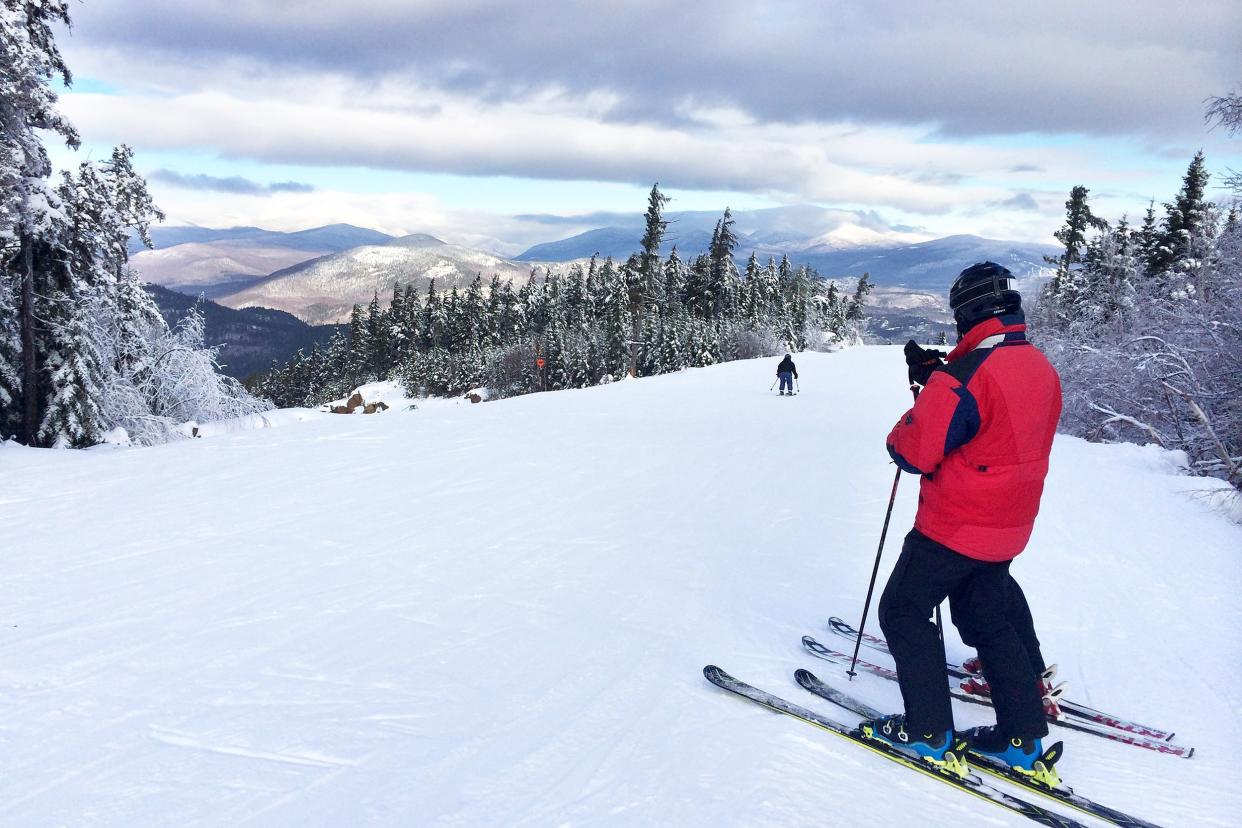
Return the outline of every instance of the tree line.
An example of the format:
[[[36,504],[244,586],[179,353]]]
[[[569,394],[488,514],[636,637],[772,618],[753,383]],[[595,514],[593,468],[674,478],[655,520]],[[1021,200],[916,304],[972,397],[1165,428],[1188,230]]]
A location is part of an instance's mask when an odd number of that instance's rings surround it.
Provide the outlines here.
[[[572,264],[563,271],[533,271],[521,287],[493,275],[486,284],[480,274],[464,289],[438,290],[434,279],[421,296],[411,286],[397,287],[385,308],[377,294],[368,307],[354,306],[347,333],[338,332],[327,347],[301,351],[284,366],[275,365],[255,386],[255,392],[282,406],[315,405],[345,396],[351,389],[370,381],[395,377],[413,395],[459,394],[481,386],[498,396],[591,386],[627,375],[649,376],[718,362],[823,346],[857,336],[871,284],[865,274],[847,296],[808,266],[794,267],[786,257],[761,263],[753,253],[742,272],[734,259],[738,241],[728,208],[717,223],[707,251],[685,262],[674,247],[665,258],[659,253],[668,224],[663,211],[668,200],[655,184],[650,192],[640,249],[619,265],[612,258]]]

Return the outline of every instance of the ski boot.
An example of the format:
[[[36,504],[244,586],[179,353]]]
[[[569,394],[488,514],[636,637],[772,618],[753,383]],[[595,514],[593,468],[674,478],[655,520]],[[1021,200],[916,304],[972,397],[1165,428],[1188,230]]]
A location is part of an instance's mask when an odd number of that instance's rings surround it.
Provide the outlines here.
[[[1012,771],[1043,787],[1050,789],[1060,787],[1061,781],[1055,767],[1063,752],[1062,742],[1057,742],[1045,752],[1042,746],[1042,740],[1038,737],[1031,738],[1005,737],[996,725],[970,729],[962,734],[968,743],[970,753],[990,758],[1004,764]]]
[[[951,730],[935,733],[928,733],[917,736],[906,731],[904,714],[897,714],[862,722],[858,728],[864,738],[894,747],[933,765],[940,770],[962,778],[967,776],[969,769],[964,759],[966,743]]]

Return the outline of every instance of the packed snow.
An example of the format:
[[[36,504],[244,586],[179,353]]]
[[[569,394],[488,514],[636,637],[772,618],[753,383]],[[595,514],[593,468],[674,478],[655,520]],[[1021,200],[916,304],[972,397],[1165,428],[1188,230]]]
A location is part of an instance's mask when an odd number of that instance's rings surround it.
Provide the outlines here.
[[[476,404],[449,401],[358,417],[290,410],[201,430],[202,437],[161,446],[69,452],[0,446],[0,467],[11,484],[0,500],[0,545],[6,552],[0,640],[0,824],[17,826],[672,825],[1022,825],[1028,822],[709,685],[700,674],[705,663],[843,721],[849,715],[802,691],[791,679],[798,666],[838,682],[842,671],[801,651],[803,633],[829,641],[828,616],[858,620],[892,480],[882,439],[909,402],[899,348],[865,347],[829,355],[799,354],[800,396],[769,392],[777,360],[746,361],[611,385]],[[1223,483],[1181,475],[1176,454],[1058,437],[1042,513],[1028,551],[1015,563],[1049,660],[1058,662],[1071,699],[1177,732],[1176,741],[1196,747],[1194,759],[1172,758],[1063,729],[1062,776],[1088,797],[1164,825],[1233,825],[1242,809],[1236,766],[1242,730],[1242,528],[1222,515]],[[903,477],[880,575],[885,578],[915,511],[917,480]],[[898,709],[896,685],[863,676],[852,687],[875,707]],[[989,708],[958,705],[958,727],[989,722]],[[950,655],[969,655],[949,629]]]

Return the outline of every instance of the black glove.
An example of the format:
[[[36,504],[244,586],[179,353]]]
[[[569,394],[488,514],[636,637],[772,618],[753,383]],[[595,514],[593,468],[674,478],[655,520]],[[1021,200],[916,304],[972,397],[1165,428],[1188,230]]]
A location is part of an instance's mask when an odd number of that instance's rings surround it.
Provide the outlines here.
[[[943,365],[943,360],[947,354],[938,350],[921,348],[914,340],[909,340],[903,349],[908,367],[908,377],[911,384],[926,385],[932,373]]]

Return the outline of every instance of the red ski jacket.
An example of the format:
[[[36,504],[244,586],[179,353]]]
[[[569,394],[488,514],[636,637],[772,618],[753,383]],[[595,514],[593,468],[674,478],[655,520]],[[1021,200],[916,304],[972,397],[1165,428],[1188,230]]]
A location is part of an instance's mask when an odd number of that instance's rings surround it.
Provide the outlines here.
[[[924,391],[887,437],[887,450],[902,470],[923,475],[915,526],[922,534],[967,557],[994,562],[1010,560],[1022,552],[1029,539],[1038,510],[1054,434],[1063,404],[1058,374],[1043,354],[1026,340],[1024,318],[1020,314],[990,319],[971,329],[948,356],[948,364],[932,373]]]

